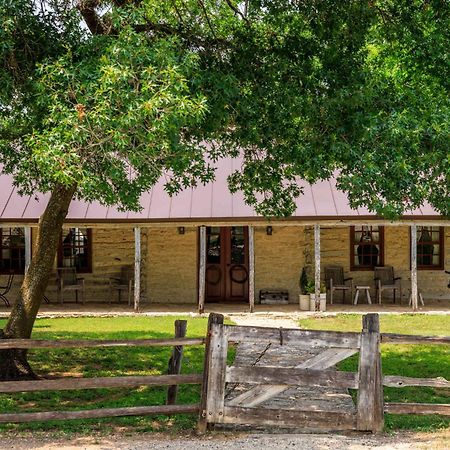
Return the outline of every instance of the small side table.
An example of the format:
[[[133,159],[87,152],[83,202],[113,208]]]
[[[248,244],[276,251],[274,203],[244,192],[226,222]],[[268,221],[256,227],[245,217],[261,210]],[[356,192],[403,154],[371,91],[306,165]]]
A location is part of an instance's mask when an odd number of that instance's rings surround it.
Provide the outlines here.
[[[372,304],[370,294],[370,286],[364,285],[357,285],[356,287],[356,291],[354,301],[354,305],[356,305],[358,301],[360,291],[365,291],[368,304]]]

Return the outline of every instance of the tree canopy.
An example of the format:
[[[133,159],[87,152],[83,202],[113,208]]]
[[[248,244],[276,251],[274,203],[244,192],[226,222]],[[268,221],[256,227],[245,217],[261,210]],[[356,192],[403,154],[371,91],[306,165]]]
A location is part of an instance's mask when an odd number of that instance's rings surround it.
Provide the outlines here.
[[[392,219],[427,201],[443,215],[450,215],[449,90],[450,4],[445,0],[370,0],[366,1],[300,0],[109,0],[0,0],[0,51],[3,63],[0,69],[0,160],[23,192],[52,191],[56,185],[73,186],[77,197],[129,209],[139,209],[139,197],[163,174],[167,174],[169,192],[210,180],[214,175],[209,162],[227,155],[244,157],[241,170],[230,177],[230,188],[243,191],[246,199],[265,215],[288,215],[294,211],[293,198],[299,194],[298,177],[311,182],[337,175],[339,188],[347,192],[353,206],[366,206],[372,211]]]

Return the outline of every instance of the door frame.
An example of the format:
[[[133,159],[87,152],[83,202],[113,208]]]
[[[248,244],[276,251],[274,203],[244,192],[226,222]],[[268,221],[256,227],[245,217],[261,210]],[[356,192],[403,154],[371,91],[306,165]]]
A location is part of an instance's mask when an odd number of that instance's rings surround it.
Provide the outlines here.
[[[204,303],[211,303],[250,303],[250,288],[251,278],[250,273],[251,269],[250,264],[250,251],[249,246],[250,242],[249,235],[249,225],[226,225],[216,226],[220,228],[221,238],[223,240],[222,236],[227,235],[227,238],[225,242],[226,248],[227,248],[225,258],[229,258],[231,255],[231,231],[232,227],[243,227],[244,231],[244,265],[248,273],[247,277],[244,297],[235,298],[233,299],[231,295],[231,280],[224,281],[222,289],[223,291],[220,299],[216,299],[208,300],[207,293],[207,281],[206,276],[207,264],[207,232],[211,225],[203,225],[205,228],[205,280],[205,284]],[[199,279],[200,261],[201,257],[200,252],[200,228],[199,226],[197,236],[197,292],[200,288]],[[229,278],[228,269],[235,264],[227,261],[221,261],[220,266],[226,269],[221,271]],[[224,233],[224,229],[229,229],[228,233]],[[221,248],[223,248],[223,242],[221,243]]]

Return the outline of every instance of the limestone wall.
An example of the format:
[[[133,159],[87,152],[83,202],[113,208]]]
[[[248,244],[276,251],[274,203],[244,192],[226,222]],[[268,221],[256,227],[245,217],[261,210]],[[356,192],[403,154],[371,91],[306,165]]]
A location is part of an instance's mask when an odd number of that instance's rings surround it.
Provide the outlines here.
[[[198,252],[197,248],[198,236],[198,227],[185,227],[185,234],[178,234],[177,227],[171,228],[148,228],[148,243],[146,269],[147,284],[147,297],[151,303],[197,303],[198,296],[197,291]]]
[[[266,226],[262,227],[255,227],[255,294],[257,299],[261,289],[281,289],[289,291],[289,299],[291,303],[298,303],[299,279],[304,262],[305,238],[304,227],[273,226],[272,235],[267,235],[266,230]]]

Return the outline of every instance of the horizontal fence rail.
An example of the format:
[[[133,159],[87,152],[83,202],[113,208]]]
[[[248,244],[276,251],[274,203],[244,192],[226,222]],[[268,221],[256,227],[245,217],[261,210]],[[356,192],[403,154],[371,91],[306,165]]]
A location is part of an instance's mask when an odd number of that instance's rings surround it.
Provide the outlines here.
[[[411,335],[400,334],[386,333],[380,333],[381,343],[400,344],[429,344],[446,345],[450,345],[450,336],[433,336]]]
[[[226,368],[226,382],[272,385],[278,385],[299,386],[303,385],[314,386],[332,387],[357,389],[358,385],[358,377],[357,373],[345,372],[341,372],[333,370],[323,370],[295,369],[275,367],[254,366],[246,367],[236,367],[232,366]]]
[[[361,333],[355,332],[345,332],[327,331],[305,330],[277,328],[237,326],[227,326],[227,330],[229,342],[241,342],[241,341],[258,343],[273,342],[278,342],[282,345],[294,345],[300,348],[328,347],[345,348],[359,348],[361,340]]]
[[[102,418],[111,417],[150,415],[155,414],[167,415],[174,414],[196,414],[199,410],[199,404],[194,404],[190,405],[168,405],[150,406],[128,407],[94,409],[74,411],[52,411],[28,413],[16,413],[0,414],[0,423],[7,423],[12,422],[19,423],[37,421],[59,420],[78,419]]]
[[[387,387],[410,387],[414,386],[427,387],[446,388],[450,388],[450,382],[443,377],[433,378],[420,378],[397,376],[383,376],[383,385]]]
[[[36,349],[77,348],[81,347],[86,348],[109,347],[132,347],[153,346],[157,347],[162,346],[189,346],[202,345],[206,342],[204,338],[169,338],[165,339],[146,339],[124,340],[92,340],[88,339],[84,340],[44,340],[22,339],[10,339],[0,340],[0,349]]]
[[[60,379],[48,380],[14,381],[6,381],[0,383],[0,393],[6,393],[46,391],[71,390],[105,388],[121,388],[125,387],[129,388],[143,386],[157,386],[185,384],[200,384],[202,381],[202,374],[190,374],[186,375],[170,375],[136,376],[103,377],[87,378],[73,378],[69,377]]]
[[[384,406],[384,411],[391,414],[403,414],[426,415],[439,415],[450,416],[450,404],[407,403],[386,403]]]

